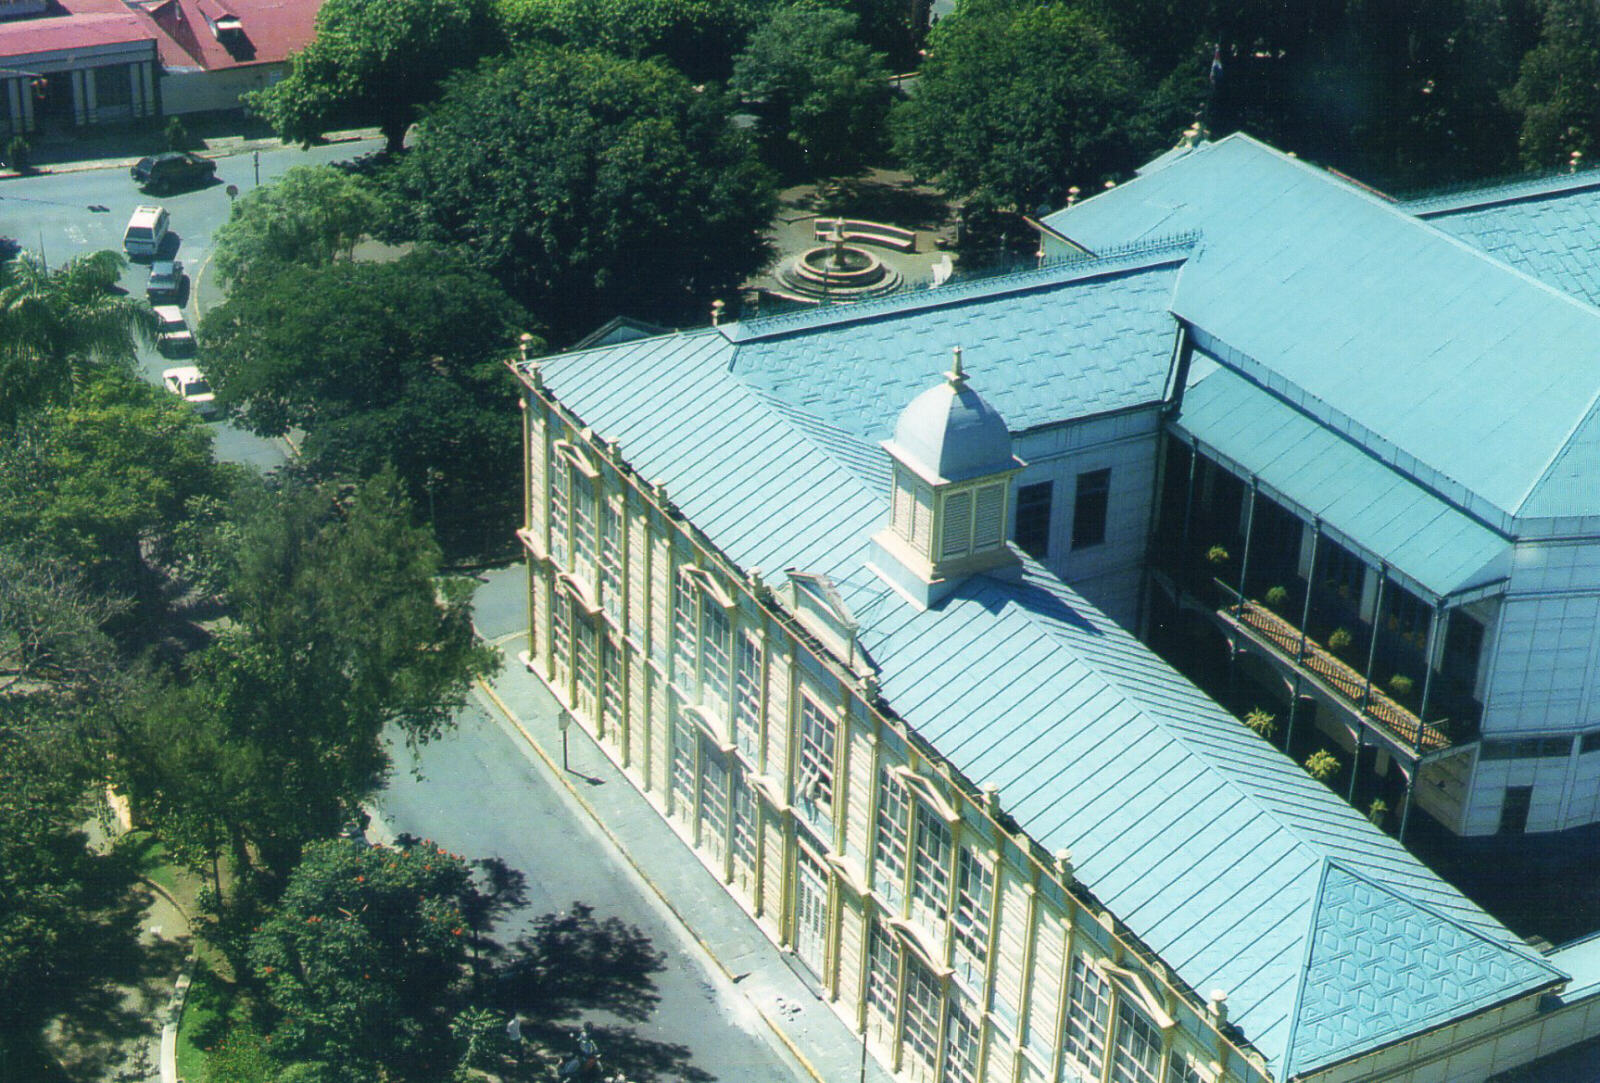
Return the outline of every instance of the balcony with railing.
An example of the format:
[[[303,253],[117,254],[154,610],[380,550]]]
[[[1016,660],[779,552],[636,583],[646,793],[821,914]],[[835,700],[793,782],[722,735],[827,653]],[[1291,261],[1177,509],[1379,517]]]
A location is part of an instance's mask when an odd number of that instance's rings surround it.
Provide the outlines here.
[[[1156,576],[1185,607],[1205,612],[1230,640],[1247,644],[1297,684],[1309,682],[1360,726],[1379,732],[1394,752],[1413,760],[1476,740],[1483,712],[1473,687],[1484,632],[1477,621],[1437,600],[1426,603],[1386,568],[1370,564],[1237,479],[1217,469],[1200,494],[1168,485],[1152,561]]]

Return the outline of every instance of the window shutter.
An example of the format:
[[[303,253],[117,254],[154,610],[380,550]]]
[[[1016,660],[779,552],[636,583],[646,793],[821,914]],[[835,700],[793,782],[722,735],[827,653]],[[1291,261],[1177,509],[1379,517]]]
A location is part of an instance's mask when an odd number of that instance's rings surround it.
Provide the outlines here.
[[[912,539],[912,507],[914,502],[908,487],[909,480],[903,470],[896,470],[892,492],[892,522],[894,531],[907,540]]]
[[[941,559],[948,559],[965,555],[971,547],[971,515],[972,495],[968,490],[952,494],[945,499],[940,552]]]
[[[973,544],[976,549],[990,548],[1000,544],[1004,531],[1003,513],[1005,486],[996,484],[984,487],[978,491]]]
[[[928,486],[919,483],[914,486],[915,506],[913,510],[913,520],[910,540],[925,551],[931,552],[932,500],[932,491]]]

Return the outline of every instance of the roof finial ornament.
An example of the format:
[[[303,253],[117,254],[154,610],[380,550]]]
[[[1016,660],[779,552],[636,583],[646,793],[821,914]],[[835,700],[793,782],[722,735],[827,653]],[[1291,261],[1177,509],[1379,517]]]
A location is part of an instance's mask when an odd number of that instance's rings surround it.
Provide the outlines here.
[[[953,355],[952,368],[946,375],[951,386],[958,391],[965,388],[967,381],[967,377],[962,364],[962,348],[958,345],[952,348]]]

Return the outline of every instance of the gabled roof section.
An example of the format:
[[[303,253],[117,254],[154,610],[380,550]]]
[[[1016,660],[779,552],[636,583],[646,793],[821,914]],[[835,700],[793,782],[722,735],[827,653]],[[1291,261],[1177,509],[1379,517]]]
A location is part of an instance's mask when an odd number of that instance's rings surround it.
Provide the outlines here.
[[[1239,357],[1217,355],[1409,476],[1487,521],[1506,530],[1571,435],[1577,430],[1600,383],[1600,312],[1420,221],[1396,205],[1243,136],[1234,134],[1052,217],[1055,228],[1089,247],[1175,228],[1203,230],[1203,242],[1184,266],[1171,304],[1174,313]],[[1571,516],[1600,510],[1598,487],[1559,510]]]
[[[664,482],[683,514],[741,569],[800,569],[830,578],[894,710],[970,781],[996,783],[1003,808],[1046,850],[1072,849],[1078,880],[1194,990],[1226,989],[1232,1018],[1280,1079],[1290,1061],[1328,860],[1474,935],[1429,947],[1438,957],[1405,961],[1403,942],[1385,940],[1387,926],[1371,935],[1395,956],[1394,969],[1439,967],[1439,980],[1472,993],[1435,999],[1426,1026],[1538,989],[1561,977],[1545,966],[1484,968],[1482,944],[1526,961],[1515,937],[1321,784],[1235,720],[1125,631],[1040,567],[1027,561],[1019,581],[977,574],[935,607],[914,607],[868,567],[869,539],[887,516],[887,502],[730,370],[735,344],[716,328],[537,361],[546,386],[589,427],[620,442],[620,454],[646,479]],[[1301,1070],[1370,1051],[1392,1038],[1388,1004],[1371,1013],[1361,1000],[1367,979],[1332,968],[1322,994],[1357,1020],[1293,1061]],[[814,357],[830,358],[847,348],[852,329],[811,338]]]
[[[1005,419],[1014,431],[1160,402],[1165,394],[1176,325],[1167,311],[1179,266],[1193,242],[1180,240],[1095,260],[1074,260],[1023,273],[957,283],[877,301],[750,321],[721,328],[738,346],[733,371],[749,385],[861,439],[876,442],[890,437],[899,410],[937,379],[955,346],[962,346],[972,385]],[[826,363],[819,362],[818,343],[826,342]]]
[[[1326,861],[1312,924],[1311,942],[1295,1014],[1285,1075],[1324,1066],[1340,1058],[1343,1050],[1385,1044],[1503,1001],[1507,987],[1558,983],[1565,977],[1543,961],[1512,950],[1449,917],[1405,897],[1335,861]]]

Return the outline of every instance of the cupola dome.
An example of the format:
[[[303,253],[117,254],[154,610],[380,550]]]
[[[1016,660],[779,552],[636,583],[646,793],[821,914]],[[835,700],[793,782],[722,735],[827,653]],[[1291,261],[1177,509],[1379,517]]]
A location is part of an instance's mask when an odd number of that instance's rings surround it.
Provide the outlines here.
[[[1013,455],[1010,433],[1002,417],[968,385],[958,346],[945,382],[917,396],[899,416],[893,439],[882,443],[892,463],[890,522],[873,537],[873,567],[907,596],[923,605],[936,604],[971,574],[1013,572],[1020,564],[1007,542],[1010,481],[1025,465]]]
[[[958,346],[946,381],[919,394],[899,415],[892,440],[885,445],[891,454],[931,480],[958,481],[1009,469],[1014,465],[1011,436],[1001,415],[968,385]]]

